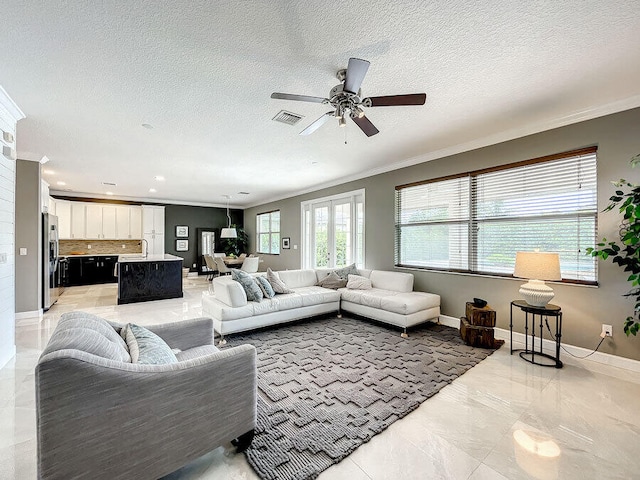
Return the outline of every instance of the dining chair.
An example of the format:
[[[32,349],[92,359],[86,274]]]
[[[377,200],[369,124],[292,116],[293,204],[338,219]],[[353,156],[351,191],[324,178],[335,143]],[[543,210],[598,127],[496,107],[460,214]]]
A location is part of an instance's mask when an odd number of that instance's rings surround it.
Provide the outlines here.
[[[214,257],[215,262],[219,273],[221,275],[226,275],[231,273],[231,269],[227,267],[222,257]]]
[[[247,256],[247,254],[245,253],[243,253],[238,256],[239,261],[240,260],[244,260]]]
[[[205,264],[207,268],[207,280],[212,280],[218,270],[218,268],[215,262],[213,257],[209,254],[205,254],[203,255],[205,262]]]
[[[259,263],[259,257],[246,257],[243,262],[241,268],[241,270],[246,272],[249,273],[255,273],[258,271]]]

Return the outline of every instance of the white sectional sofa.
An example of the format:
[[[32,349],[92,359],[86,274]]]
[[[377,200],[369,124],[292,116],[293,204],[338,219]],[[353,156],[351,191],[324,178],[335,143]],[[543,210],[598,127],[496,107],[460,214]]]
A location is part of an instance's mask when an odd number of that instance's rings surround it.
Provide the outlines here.
[[[356,290],[345,288],[334,290],[318,286],[317,283],[329,274],[331,270],[309,270],[288,270],[278,272],[279,278],[295,293],[279,294],[270,299],[264,298],[260,302],[248,301],[245,291],[241,285],[228,276],[218,277],[213,280],[213,294],[204,293],[202,301],[203,315],[213,318],[215,331],[221,335],[223,343],[225,335],[343,310],[397,326],[403,328],[403,336],[406,336],[406,328],[420,323],[438,318],[440,314],[440,296],[423,292],[413,292],[413,275],[407,273],[359,269],[360,275],[371,279],[372,289]]]

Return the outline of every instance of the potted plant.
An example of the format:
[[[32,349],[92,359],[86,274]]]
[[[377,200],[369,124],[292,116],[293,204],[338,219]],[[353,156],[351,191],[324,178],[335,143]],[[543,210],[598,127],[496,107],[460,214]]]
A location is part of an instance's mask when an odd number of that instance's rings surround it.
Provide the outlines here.
[[[612,262],[620,266],[626,272],[630,272],[627,281],[631,283],[631,290],[623,296],[635,298],[633,314],[625,319],[624,330],[627,336],[631,334],[636,335],[640,329],[640,185],[635,185],[621,178],[618,182],[612,182],[617,189],[609,199],[611,203],[603,211],[610,211],[617,207],[623,217],[618,232],[620,241],[607,241],[605,237],[597,244],[597,248],[587,248],[587,254],[606,260],[611,257]],[[640,153],[631,159],[632,168],[640,164]]]
[[[231,226],[236,229],[237,234],[237,238],[229,238],[221,239],[221,243],[224,251],[227,255],[233,256],[237,256],[241,253],[246,251],[248,247],[248,236],[242,227],[237,227],[235,224]]]

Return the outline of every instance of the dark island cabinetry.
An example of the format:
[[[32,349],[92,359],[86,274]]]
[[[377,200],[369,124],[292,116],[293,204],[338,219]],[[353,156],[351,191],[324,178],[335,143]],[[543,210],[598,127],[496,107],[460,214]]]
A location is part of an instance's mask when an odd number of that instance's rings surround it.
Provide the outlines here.
[[[118,304],[122,304],[183,297],[182,272],[182,258],[169,255],[159,255],[160,258],[150,257],[146,259],[133,259],[121,258],[118,263]]]

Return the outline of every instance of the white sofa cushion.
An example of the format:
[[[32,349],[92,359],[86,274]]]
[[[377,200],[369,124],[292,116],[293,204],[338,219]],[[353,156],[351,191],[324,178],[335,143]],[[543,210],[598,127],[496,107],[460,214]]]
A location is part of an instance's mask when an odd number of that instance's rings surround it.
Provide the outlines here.
[[[403,292],[413,292],[413,286],[414,278],[413,274],[407,273],[376,270],[372,270],[369,277],[372,283],[372,287],[376,289],[382,289]]]
[[[237,282],[228,276],[215,278],[212,283],[214,289],[215,297],[223,303],[231,307],[242,307],[247,305],[247,297],[244,288]]]
[[[370,279],[359,275],[348,274],[348,281],[345,287],[349,289],[354,289],[365,290],[372,289],[372,283]]]
[[[279,271],[278,275],[281,281],[285,283],[288,288],[295,289],[302,287],[314,286],[317,282],[317,278],[315,270],[309,269],[303,270],[289,270]]]
[[[318,286],[311,286],[307,287],[296,288],[296,293],[301,296],[303,306],[309,306],[332,302],[340,301],[340,294],[338,291]]]
[[[342,300],[369,307],[379,309],[404,315],[408,315],[416,312],[434,307],[440,306],[440,296],[422,292],[399,292],[375,288],[370,290],[352,290],[345,288],[338,290],[342,296]]]

